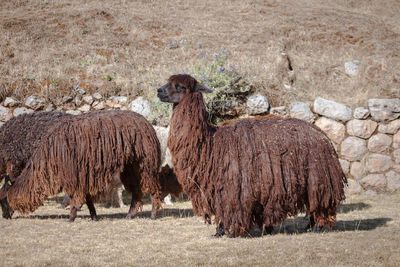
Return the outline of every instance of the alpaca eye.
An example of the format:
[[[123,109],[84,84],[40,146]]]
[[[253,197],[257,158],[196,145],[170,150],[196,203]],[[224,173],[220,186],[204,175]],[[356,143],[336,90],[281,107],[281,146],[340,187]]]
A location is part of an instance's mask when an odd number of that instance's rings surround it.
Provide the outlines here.
[[[176,88],[177,91],[180,92],[184,91],[185,89],[185,87],[180,86],[182,85],[177,85]]]

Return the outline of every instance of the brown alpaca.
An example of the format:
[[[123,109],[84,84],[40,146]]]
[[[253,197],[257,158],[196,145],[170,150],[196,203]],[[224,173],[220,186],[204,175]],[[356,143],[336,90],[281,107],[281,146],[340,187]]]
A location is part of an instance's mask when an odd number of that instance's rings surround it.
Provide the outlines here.
[[[30,114],[23,114],[12,118],[0,127],[0,175],[2,179],[7,174],[14,178],[20,174],[26,163],[36,149],[40,142],[42,137],[46,134],[49,128],[53,126],[58,122],[72,115],[60,112],[37,112]]]
[[[226,233],[232,236],[244,236],[256,225],[269,229],[289,216],[295,215],[306,207],[319,227],[327,224],[331,226],[335,223],[337,206],[345,198],[343,189],[346,181],[336,153],[329,139],[319,128],[302,120],[294,119],[273,118],[252,120],[243,119],[235,123],[220,127],[211,126],[208,122],[208,117],[201,92],[211,92],[189,75],[172,75],[167,84],[158,89],[158,96],[161,101],[173,103],[173,107],[168,144],[172,156],[174,171],[184,191],[192,201],[194,212],[204,217],[205,221],[211,224],[211,217],[215,216],[214,222],[218,225],[216,236]]]
[[[266,115],[257,115],[253,117],[241,118],[237,118],[225,121],[222,122],[218,124],[219,128],[221,126],[226,126],[234,123],[239,122],[242,120],[258,120],[272,118],[277,118],[279,117],[273,114],[268,114]]]
[[[72,198],[70,220],[74,220],[76,216],[76,206],[86,202],[89,208],[92,219],[97,219],[92,199],[103,193],[118,174],[126,190],[132,193],[132,201],[127,217],[134,216],[141,205],[143,192],[149,192],[153,199],[152,219],[161,205],[160,195],[161,188],[158,175],[161,162],[160,155],[160,145],[153,128],[144,117],[136,113],[128,111],[100,111],[67,118],[50,129],[48,134],[44,137],[21,173],[8,188],[0,193],[0,198],[3,209],[3,217],[11,218],[12,212],[4,212],[17,210],[21,213],[31,212],[41,205],[48,196],[57,194],[62,190]]]

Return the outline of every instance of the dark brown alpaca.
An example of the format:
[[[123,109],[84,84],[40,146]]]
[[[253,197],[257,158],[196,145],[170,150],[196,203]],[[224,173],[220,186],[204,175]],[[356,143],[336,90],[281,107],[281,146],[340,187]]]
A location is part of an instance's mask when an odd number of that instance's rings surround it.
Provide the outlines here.
[[[217,225],[217,236],[226,233],[232,236],[243,236],[250,232],[254,225],[265,226],[269,229],[289,216],[295,215],[306,207],[319,227],[327,224],[331,226],[335,223],[337,206],[345,198],[343,189],[346,179],[343,173],[336,153],[328,137],[318,127],[298,119],[269,118],[265,119],[242,120],[222,127],[217,127],[210,125],[201,92],[211,92],[189,75],[172,75],[167,84],[158,89],[158,96],[161,101],[173,103],[173,113],[171,118],[168,145],[171,152],[175,173],[184,191],[192,201],[194,212],[204,217],[205,221],[211,224],[211,217],[215,216],[214,221]]]
[[[50,129],[48,135],[44,137],[21,173],[7,190],[1,190],[0,199],[4,210],[16,210],[22,213],[33,212],[48,196],[57,194],[62,190],[72,197],[70,220],[74,220],[76,216],[76,206],[86,202],[89,208],[92,219],[97,219],[92,199],[101,194],[118,174],[126,190],[132,193],[131,207],[126,217],[134,216],[141,205],[143,192],[149,192],[152,196],[154,204],[152,214],[152,218],[161,204],[160,198],[161,188],[158,175],[161,162],[160,157],[160,145],[153,128],[144,117],[136,113],[128,111],[100,111],[67,118]],[[3,217],[11,218],[10,214],[3,213]]]
[[[2,178],[7,174],[14,178],[20,174],[26,163],[36,149],[42,138],[47,132],[49,128],[65,118],[73,116],[68,114],[60,112],[38,112],[30,114],[23,114],[12,118],[0,127],[0,174]]]

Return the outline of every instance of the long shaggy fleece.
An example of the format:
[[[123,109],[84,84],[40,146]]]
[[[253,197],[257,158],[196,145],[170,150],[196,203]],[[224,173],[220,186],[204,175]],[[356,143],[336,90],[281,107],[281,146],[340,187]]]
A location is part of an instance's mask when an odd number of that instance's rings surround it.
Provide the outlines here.
[[[60,112],[37,112],[30,114],[23,114],[12,118],[0,127],[0,175],[9,174],[14,178],[20,174],[26,163],[40,143],[41,139],[47,132],[49,128],[65,118],[73,116],[68,114]]]
[[[132,192],[132,197],[140,202],[143,192],[150,192],[157,203],[157,207],[161,206],[160,195],[160,188],[158,177],[160,162],[160,146],[154,130],[144,117],[136,113],[128,111],[100,111],[67,118],[50,130],[48,135],[42,141],[27,163],[25,168],[7,193],[8,201],[12,209],[24,213],[34,211],[48,196],[56,194],[62,190],[73,198],[75,203],[84,203],[87,194],[94,197],[102,193],[113,180],[115,175],[120,174],[121,180],[127,191]]]
[[[207,222],[211,222],[211,217],[215,214],[215,223],[222,223],[225,232],[233,236],[244,235],[250,231],[254,225],[272,226],[283,220],[288,216],[297,214],[306,207],[320,226],[335,224],[336,207],[345,198],[343,189],[346,179],[342,171],[337,154],[328,137],[318,128],[306,122],[296,119],[275,118],[243,120],[221,127],[213,127],[208,122],[208,117],[201,93],[195,92],[188,92],[179,103],[174,105],[170,126],[170,132],[168,143],[173,159],[174,170],[184,191],[192,201],[194,212],[203,216]]]

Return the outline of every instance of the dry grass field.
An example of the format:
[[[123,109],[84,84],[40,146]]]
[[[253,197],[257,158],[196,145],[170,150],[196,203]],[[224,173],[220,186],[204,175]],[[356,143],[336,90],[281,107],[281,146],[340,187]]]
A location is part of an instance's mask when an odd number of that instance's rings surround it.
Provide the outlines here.
[[[98,92],[104,95],[144,96],[155,101],[154,90],[172,74],[186,72],[200,78],[198,68],[224,55],[224,67],[238,73],[269,99],[273,107],[296,101],[312,102],[318,96],[344,103],[352,107],[365,106],[367,98],[382,97],[400,97],[400,0],[219,0],[167,0],[163,1],[145,0],[68,0],[0,0],[0,102],[8,95],[20,100],[31,94],[45,97],[50,101],[73,93],[77,85],[90,93]],[[399,192],[391,195],[362,196],[349,197],[339,210],[337,225],[318,234],[304,231],[307,221],[300,215],[276,226],[274,235],[265,236],[256,231],[248,238],[212,238],[216,226],[206,226],[200,217],[194,216],[189,201],[176,202],[174,206],[165,206],[157,220],[150,220],[150,204],[147,202],[139,216],[129,221],[124,218],[128,208],[106,208],[96,205],[101,221],[92,223],[85,205],[74,223],[67,223],[68,211],[59,208],[59,197],[51,198],[34,213],[26,215],[15,214],[12,220],[0,219],[0,266],[286,266],[400,266],[400,196]],[[354,78],[345,73],[344,62],[358,59],[360,70]]]
[[[184,71],[196,75],[194,67],[202,64],[205,58],[212,59],[223,50],[229,55],[226,63],[255,85],[259,91],[268,96],[274,106],[286,104],[295,100],[312,101],[318,96],[340,101],[352,106],[365,105],[368,98],[400,96],[400,0],[370,0],[366,1],[348,0],[323,1],[319,0],[243,0],[231,0],[211,1],[207,0],[167,1],[137,0],[100,1],[24,0],[8,1],[0,0],[0,82],[2,96],[13,95],[20,98],[33,93],[53,99],[61,95],[68,95],[77,84],[89,92],[97,91],[106,95],[121,94],[132,96],[140,95],[149,96],[154,89],[152,85],[160,85],[172,74]],[[351,77],[344,72],[344,61],[359,60],[360,74],[356,77]],[[171,44],[176,42],[178,47],[170,50]],[[281,52],[285,52],[290,60],[282,57]]]
[[[307,222],[301,215],[295,218],[290,218],[281,225],[275,226],[275,234],[260,236],[260,232],[254,232],[256,236],[247,238],[229,238],[225,237],[218,239],[211,237],[215,232],[215,227],[205,225],[201,218],[193,215],[190,202],[178,202],[173,206],[166,206],[159,214],[157,220],[150,220],[150,205],[146,204],[138,217],[127,221],[124,217],[128,208],[105,208],[97,206],[101,221],[91,223],[88,210],[85,205],[74,223],[67,223],[67,211],[59,208],[55,198],[48,201],[34,213],[23,216],[14,215],[12,220],[0,219],[0,266],[181,266],[398,266],[400,259],[400,215],[399,211],[400,193],[391,195],[363,196],[351,197],[340,207],[337,224],[333,230],[326,229],[321,233],[308,233],[303,230]]]

